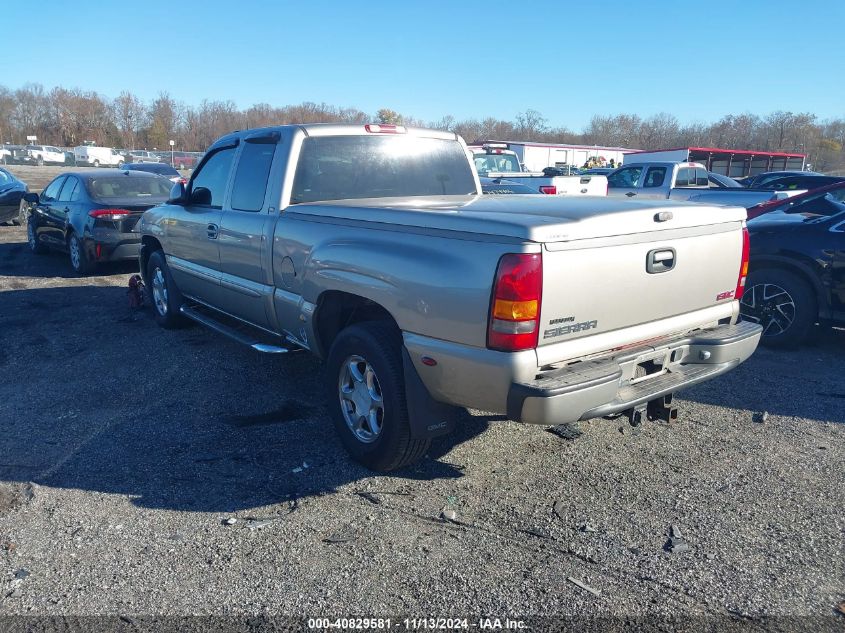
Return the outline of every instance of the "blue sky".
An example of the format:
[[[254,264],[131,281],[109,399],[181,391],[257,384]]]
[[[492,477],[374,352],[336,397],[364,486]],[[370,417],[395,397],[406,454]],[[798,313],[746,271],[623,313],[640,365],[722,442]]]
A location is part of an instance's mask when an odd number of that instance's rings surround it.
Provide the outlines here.
[[[527,108],[541,112],[550,124],[580,131],[593,114],[635,113],[645,117],[662,111],[674,114],[681,122],[712,121],[727,113],[750,112],[763,115],[776,110],[808,111],[824,118],[845,116],[845,19],[845,3],[838,0],[763,0],[551,2],[399,1],[359,0],[355,1],[157,0],[1,0],[0,15],[5,28],[16,24],[13,40],[27,45],[5,47],[0,63],[0,84],[14,89],[28,82],[93,90],[111,98],[128,89],[147,101],[163,91],[190,105],[206,99],[234,101],[241,109],[262,101],[277,106],[312,101],[374,112],[383,106],[426,121],[450,114],[459,119],[493,117],[510,120]],[[38,37],[23,35],[31,28]]]

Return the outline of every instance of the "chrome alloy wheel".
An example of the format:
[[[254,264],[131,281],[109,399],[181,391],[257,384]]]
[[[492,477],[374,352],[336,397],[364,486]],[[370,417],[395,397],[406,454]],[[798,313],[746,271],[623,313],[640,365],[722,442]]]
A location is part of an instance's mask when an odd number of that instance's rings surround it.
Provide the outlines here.
[[[69,247],[71,263],[73,268],[78,271],[80,267],[81,260],[80,245],[78,240],[75,236],[71,236],[69,243]]]
[[[338,391],[341,409],[347,425],[360,442],[369,443],[375,442],[382,430],[385,414],[383,396],[380,384],[372,366],[362,357],[354,355],[346,359],[340,369],[338,381]]]
[[[153,270],[152,283],[152,291],[153,299],[156,309],[160,316],[165,317],[168,311],[168,297],[167,288],[162,269],[158,267]]]
[[[794,322],[796,314],[796,308],[793,297],[783,288],[775,284],[757,284],[746,290],[741,300],[741,311],[743,318],[757,323],[763,327],[763,336],[776,336],[785,332]]]

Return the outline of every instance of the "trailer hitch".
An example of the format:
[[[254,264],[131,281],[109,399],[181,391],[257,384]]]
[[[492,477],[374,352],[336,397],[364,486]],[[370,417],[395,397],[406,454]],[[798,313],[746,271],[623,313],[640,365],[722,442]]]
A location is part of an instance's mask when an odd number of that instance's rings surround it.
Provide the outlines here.
[[[647,416],[649,420],[656,421],[662,421],[668,423],[676,422],[678,418],[678,408],[672,406],[673,402],[673,394],[668,394],[647,403]]]

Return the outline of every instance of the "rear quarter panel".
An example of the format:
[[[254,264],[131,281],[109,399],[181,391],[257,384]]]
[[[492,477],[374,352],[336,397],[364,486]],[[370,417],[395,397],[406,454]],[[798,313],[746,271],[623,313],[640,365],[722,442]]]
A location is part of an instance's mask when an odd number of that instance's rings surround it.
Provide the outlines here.
[[[274,285],[290,295],[287,302],[299,297],[315,305],[324,292],[334,290],[355,294],[377,303],[389,312],[403,331],[481,348],[485,347],[490,295],[499,258],[506,252],[539,252],[539,246],[501,239],[488,240],[481,236],[437,236],[431,230],[383,225],[335,219],[323,221],[318,217],[287,212],[279,219],[274,240]],[[277,311],[284,313],[290,309],[277,301]]]

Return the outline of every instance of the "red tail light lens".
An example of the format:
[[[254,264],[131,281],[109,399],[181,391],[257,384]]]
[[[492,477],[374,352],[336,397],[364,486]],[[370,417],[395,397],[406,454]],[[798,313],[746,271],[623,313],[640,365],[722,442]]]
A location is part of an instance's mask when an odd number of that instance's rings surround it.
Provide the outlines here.
[[[402,134],[406,133],[406,128],[400,125],[376,124],[368,124],[364,126],[366,131],[370,133],[395,134]]]
[[[89,212],[89,216],[96,219],[116,221],[124,219],[133,212],[125,209],[96,209]]]
[[[555,195],[557,194],[557,191],[556,186],[552,185],[550,186],[540,186],[539,188],[540,192],[544,194]]]
[[[488,348],[503,351],[518,351],[536,348],[538,341],[542,285],[542,254],[506,254],[500,259],[496,273],[491,304],[488,332]]]
[[[743,235],[742,256],[736,289],[733,297],[738,300],[742,298],[748,273],[750,250],[750,243],[749,234],[747,228],[743,228]]]

